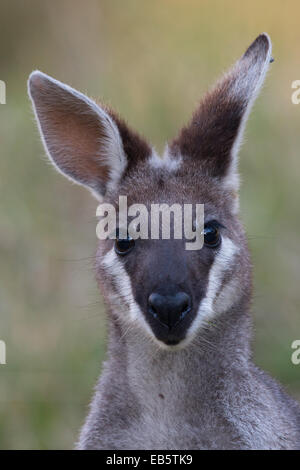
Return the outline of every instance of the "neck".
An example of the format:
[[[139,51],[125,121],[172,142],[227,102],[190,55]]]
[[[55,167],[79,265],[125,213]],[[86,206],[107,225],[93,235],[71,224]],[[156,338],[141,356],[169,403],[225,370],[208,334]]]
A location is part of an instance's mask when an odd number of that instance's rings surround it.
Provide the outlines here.
[[[91,408],[91,412],[81,435],[81,445],[85,447],[102,444],[103,448],[153,448],[157,449],[198,448],[210,448],[213,441],[215,448],[229,448],[237,436],[230,419],[225,418],[230,413],[232,397],[239,396],[241,382],[244,391],[250,389],[244,378],[249,370],[249,316],[241,307],[220,316],[213,327],[198,332],[198,338],[181,350],[174,351],[161,349],[153,340],[142,333],[122,326],[112,311],[110,316],[108,354]],[[93,431],[98,428],[106,430],[99,435]],[[217,439],[215,429],[220,430]],[[185,435],[181,432],[185,425]]]
[[[119,374],[126,374],[126,381],[136,393],[141,393],[145,399],[146,394],[159,394],[164,395],[169,393],[173,386],[177,391],[180,387],[180,393],[190,393],[194,388],[199,397],[199,389],[205,395],[209,387],[215,387],[217,382],[230,377],[230,373],[239,370],[245,370],[249,363],[250,354],[249,349],[251,325],[248,312],[241,309],[242,305],[222,315],[213,323],[204,330],[200,330],[196,338],[183,349],[175,350],[166,350],[159,347],[159,345],[139,331],[123,328],[114,316],[110,317],[109,339],[108,368],[117,369]]]

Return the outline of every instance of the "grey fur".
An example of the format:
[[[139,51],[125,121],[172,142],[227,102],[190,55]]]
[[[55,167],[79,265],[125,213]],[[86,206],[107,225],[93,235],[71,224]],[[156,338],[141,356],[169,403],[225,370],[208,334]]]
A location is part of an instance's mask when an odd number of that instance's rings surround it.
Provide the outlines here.
[[[249,355],[249,316],[244,314],[242,320],[237,312],[228,312],[220,320],[221,326],[208,332],[193,345],[176,353],[158,350],[149,342],[134,332],[122,339],[117,327],[111,324],[108,357],[92,403],[89,416],[82,430],[78,448],[83,449],[228,449],[300,449],[300,407],[288,397],[277,383],[253,364]]]
[[[41,133],[48,151],[56,166],[70,177],[105,196],[105,200],[117,206],[118,194],[127,195],[129,203],[204,203],[206,220],[216,219],[222,226],[222,243],[219,250],[204,248],[196,252],[185,252],[182,240],[140,240],[135,251],[121,259],[114,253],[113,240],[101,241],[97,252],[96,270],[98,283],[107,305],[109,334],[107,358],[77,445],[77,449],[300,449],[300,405],[288,396],[279,384],[253,364],[251,355],[252,323],[249,311],[252,291],[251,266],[244,230],[238,218],[236,154],[247,115],[265,75],[271,56],[271,45],[268,36],[264,34],[258,37],[232,69],[203,100],[190,123],[170,145],[164,161],[159,160],[144,141],[134,133],[111,111],[104,112],[94,103],[39,72],[31,76],[29,87]],[[193,302],[188,322],[181,327],[184,340],[177,346],[169,346],[159,339],[149,318],[147,300],[150,292],[169,292],[173,289],[188,292]],[[124,161],[119,170],[115,160],[112,174],[108,154],[94,154],[85,150],[103,146],[107,137],[104,132],[93,142],[84,140],[88,131],[91,140],[98,129],[107,130],[105,119],[111,122],[117,142],[111,137],[112,148],[122,149]],[[57,98],[62,92],[68,108],[57,105]],[[76,132],[67,125],[62,133],[62,124],[75,121]]]

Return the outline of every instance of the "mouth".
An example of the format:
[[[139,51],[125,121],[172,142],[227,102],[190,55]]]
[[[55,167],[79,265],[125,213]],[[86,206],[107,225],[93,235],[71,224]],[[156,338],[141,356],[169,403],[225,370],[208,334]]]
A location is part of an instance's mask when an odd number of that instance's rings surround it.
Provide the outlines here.
[[[166,336],[160,335],[155,334],[156,339],[161,343],[165,344],[164,345],[172,347],[177,346],[185,339],[185,335],[181,336],[167,335]]]
[[[176,352],[185,348],[189,343],[189,338],[185,335],[184,335],[180,338],[166,337],[164,338],[156,336],[158,335],[153,334],[153,339],[160,349],[171,352]]]
[[[170,349],[175,349],[176,346],[179,346],[186,342],[187,334],[188,329],[192,322],[194,317],[193,313],[190,309],[185,316],[171,328],[170,328],[162,323],[155,317],[148,317],[148,322],[150,325],[153,334],[155,338],[159,342],[160,346],[166,346]]]
[[[165,342],[166,345],[171,346],[175,346],[179,344],[180,342],[180,340],[174,339],[167,339]]]

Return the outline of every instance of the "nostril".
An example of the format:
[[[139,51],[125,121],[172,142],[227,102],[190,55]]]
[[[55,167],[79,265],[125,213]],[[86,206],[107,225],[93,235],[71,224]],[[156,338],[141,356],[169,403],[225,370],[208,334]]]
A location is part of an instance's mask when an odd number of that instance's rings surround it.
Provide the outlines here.
[[[174,295],[164,296],[157,293],[153,293],[149,296],[148,301],[148,310],[151,315],[169,328],[173,327],[183,319],[191,309],[191,299],[189,295],[184,292],[178,292]]]
[[[189,308],[189,299],[184,299],[182,303],[182,307],[181,305],[182,311],[184,311]]]
[[[158,295],[160,294],[153,293],[149,296],[148,301],[149,310],[155,318],[157,318],[159,313],[159,301],[161,296]]]
[[[191,310],[191,300],[189,295],[183,292],[181,292],[177,294],[178,298],[178,309],[180,312],[180,319],[183,319],[187,313]]]

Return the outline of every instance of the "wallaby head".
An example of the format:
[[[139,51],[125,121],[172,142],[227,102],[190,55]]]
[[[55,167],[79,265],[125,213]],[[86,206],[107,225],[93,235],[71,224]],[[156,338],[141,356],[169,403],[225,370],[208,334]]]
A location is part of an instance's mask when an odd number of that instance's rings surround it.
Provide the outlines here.
[[[147,207],[154,203],[181,204],[204,204],[204,246],[199,250],[186,250],[185,240],[139,239],[100,240],[96,266],[99,285],[108,304],[111,317],[124,331],[129,328],[170,350],[187,347],[210,322],[217,322],[225,312],[246,311],[251,293],[251,272],[245,235],[238,218],[238,190],[237,155],[245,122],[252,104],[261,86],[271,59],[271,45],[267,34],[262,34],[254,41],[241,58],[204,98],[189,123],[167,147],[163,159],[115,113],[93,101],[77,91],[38,71],[32,73],[29,80],[29,92],[44,145],[51,160],[57,169],[72,180],[89,188],[99,200],[114,204],[118,210],[118,195],[127,195],[128,205],[143,204]]]

